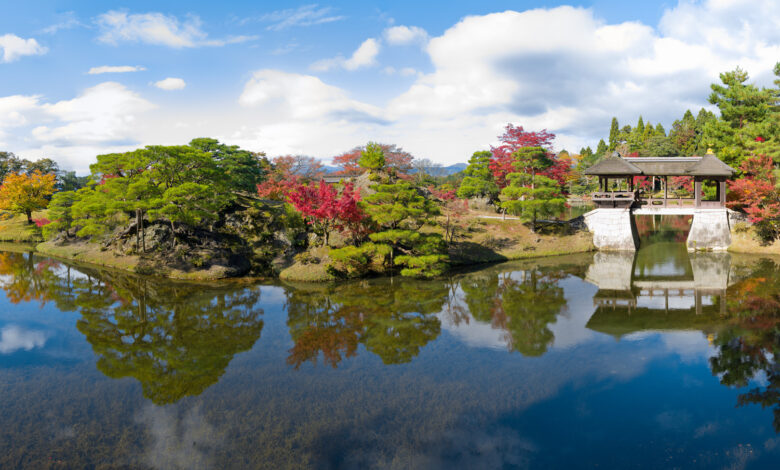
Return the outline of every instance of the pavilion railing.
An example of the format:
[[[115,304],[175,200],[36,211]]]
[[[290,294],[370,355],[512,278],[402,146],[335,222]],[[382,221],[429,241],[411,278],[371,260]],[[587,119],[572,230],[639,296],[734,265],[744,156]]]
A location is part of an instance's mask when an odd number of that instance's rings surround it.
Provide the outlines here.
[[[636,200],[640,206],[655,207],[695,207],[695,198],[659,198],[645,197],[641,196]]]

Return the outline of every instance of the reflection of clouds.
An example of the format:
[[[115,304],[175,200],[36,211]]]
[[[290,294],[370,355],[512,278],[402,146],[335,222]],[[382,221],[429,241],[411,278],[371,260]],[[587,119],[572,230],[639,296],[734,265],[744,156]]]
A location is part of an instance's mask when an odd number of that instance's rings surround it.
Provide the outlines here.
[[[696,428],[694,432],[694,438],[699,438],[717,433],[721,428],[719,424],[715,422],[710,422],[702,425]]]
[[[421,469],[478,468],[527,468],[530,462],[530,458],[537,450],[534,444],[521,436],[512,428],[497,426],[487,429],[477,426],[468,425],[425,440],[413,449],[406,448],[397,450],[392,457],[392,461],[387,461],[388,455],[376,449],[353,446],[345,457],[344,468],[360,468],[377,467]]]
[[[507,340],[506,335],[502,329],[493,328],[490,324],[478,321],[469,314],[456,323],[452,319],[447,313],[443,312],[437,315],[441,323],[442,330],[446,331],[470,347],[507,350]]]
[[[655,418],[656,423],[662,428],[669,430],[683,430],[690,427],[692,417],[690,413],[684,410],[669,410],[658,414]]]
[[[0,354],[8,354],[22,349],[29,351],[37,347],[43,347],[46,341],[46,335],[44,331],[31,330],[27,330],[17,325],[10,325],[3,327],[0,331]]]
[[[675,332],[665,332],[660,334],[663,342],[667,349],[679,355],[681,360],[687,363],[691,363],[712,357],[716,352],[715,348],[709,343],[705,334],[698,331],[677,331]]]
[[[141,412],[137,419],[139,423],[147,427],[148,435],[148,443],[144,457],[144,465],[157,469],[202,469],[213,468],[213,452],[220,443],[221,437],[213,426],[208,422],[201,412],[198,405],[180,415],[177,406],[160,407],[148,404]]]
[[[595,311],[592,298],[598,289],[593,285],[575,277],[569,277],[562,280],[559,285],[564,288],[564,294],[567,301],[567,310],[558,315],[555,323],[548,325],[554,336],[553,348],[560,349],[570,348],[579,344],[596,340],[600,336],[585,326]]]
[[[648,330],[629,334],[622,337],[620,341],[639,342],[652,340],[657,338],[661,340],[667,351],[677,354],[682,362],[687,363],[692,363],[697,362],[703,359],[708,359],[716,354],[716,350],[709,342],[706,335],[699,331],[679,331],[661,332]]]

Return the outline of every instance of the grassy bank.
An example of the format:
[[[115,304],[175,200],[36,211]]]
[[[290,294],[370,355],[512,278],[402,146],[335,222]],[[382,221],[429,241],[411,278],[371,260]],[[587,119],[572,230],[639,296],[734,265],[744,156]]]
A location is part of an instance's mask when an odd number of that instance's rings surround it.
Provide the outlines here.
[[[534,233],[518,220],[489,219],[473,216],[468,220],[467,227],[449,247],[450,264],[454,267],[458,267],[506,261],[548,257],[593,251],[592,235],[587,232],[577,232],[573,234],[565,235]],[[307,252],[305,256],[298,256],[294,264],[280,273],[280,279],[289,282],[324,282],[338,280],[326,269],[330,261],[327,247],[318,247]]]
[[[227,268],[212,265],[209,269],[193,270],[188,271],[169,268],[162,268],[156,265],[153,255],[145,256],[119,254],[112,251],[102,249],[102,245],[95,243],[81,242],[71,243],[66,246],[59,246],[49,242],[44,242],[36,245],[36,251],[41,254],[55,258],[96,266],[117,269],[147,275],[151,275],[181,280],[204,281],[223,279],[227,277]]]
[[[6,212],[0,213],[0,242],[12,242],[33,243],[42,242],[41,230],[33,224],[28,224],[26,216],[18,214],[13,214]],[[46,216],[46,211],[33,213],[33,218],[41,218]]]
[[[775,240],[770,243],[763,242],[757,235],[753,226],[736,230],[732,229],[731,233],[732,241],[729,250],[730,252],[739,253],[765,254],[780,255],[780,240]]]

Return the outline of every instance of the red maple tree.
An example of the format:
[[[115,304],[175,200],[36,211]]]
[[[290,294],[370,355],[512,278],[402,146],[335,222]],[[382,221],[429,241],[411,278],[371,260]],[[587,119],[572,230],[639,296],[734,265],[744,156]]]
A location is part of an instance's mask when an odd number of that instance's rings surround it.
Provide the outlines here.
[[[766,155],[760,155],[751,157],[743,161],[740,168],[744,176],[738,180],[728,182],[730,194],[727,203],[729,207],[741,209],[745,212],[753,223],[776,221],[780,216],[780,196],[776,189],[776,178],[773,171],[774,168],[772,158]]]
[[[358,204],[360,198],[359,191],[355,191],[350,183],[346,184],[340,195],[335,187],[320,180],[319,184],[311,183],[307,185],[299,184],[295,185],[287,195],[288,201],[303,215],[307,222],[324,233],[324,244],[328,246],[330,233],[334,230],[347,230],[354,235],[358,235],[363,226],[366,216]]]
[[[550,151],[555,135],[544,130],[536,132],[526,132],[522,126],[516,126],[510,123],[505,128],[505,133],[498,137],[502,144],[497,147],[491,147],[492,158],[489,167],[493,174],[495,180],[500,188],[507,186],[506,175],[517,171],[513,164],[514,160],[513,153],[521,148],[528,147],[542,147]],[[546,172],[542,172],[546,177]]]
[[[302,183],[320,179],[324,174],[321,163],[313,157],[287,155],[273,158],[272,163],[272,169],[266,180],[257,185],[258,195],[263,198],[278,200],[286,200],[289,193],[298,185]]]

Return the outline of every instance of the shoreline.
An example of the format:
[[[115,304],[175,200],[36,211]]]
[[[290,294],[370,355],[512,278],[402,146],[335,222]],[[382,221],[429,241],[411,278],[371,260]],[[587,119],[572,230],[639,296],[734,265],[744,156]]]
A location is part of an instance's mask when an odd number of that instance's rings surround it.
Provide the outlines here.
[[[63,261],[88,265],[92,267],[118,270],[139,275],[173,280],[198,282],[271,280],[276,281],[314,283],[347,281],[327,272],[327,250],[320,263],[306,265],[297,262],[283,269],[275,276],[233,275],[234,267],[214,265],[207,269],[186,270],[154,265],[154,258],[149,256],[129,255],[118,255],[98,244],[82,242],[59,246],[49,242],[34,243],[29,240],[15,241],[1,240],[0,251],[31,252]],[[597,251],[593,245],[588,232],[579,232],[571,235],[559,236],[538,235],[534,241],[526,243],[515,243],[508,247],[497,247],[471,241],[462,241],[454,243],[450,250],[451,263],[447,273],[456,272],[465,268],[514,261],[538,259],[592,252]],[[778,256],[780,252],[780,240],[768,245],[762,245],[751,230],[732,230],[732,243],[727,252],[738,254]]]
[[[296,264],[285,269],[277,276],[231,276],[225,275],[229,268],[221,266],[213,266],[207,270],[184,271],[170,268],[162,269],[151,266],[150,259],[136,255],[117,255],[108,250],[102,250],[100,245],[83,242],[61,246],[49,242],[35,243],[11,241],[2,241],[0,245],[0,251],[28,252],[62,261],[85,265],[96,268],[117,270],[133,274],[179,281],[208,282],[271,280],[275,281],[315,283],[345,281],[350,279],[343,279],[328,275],[327,277],[295,276],[290,271]],[[583,236],[579,234],[562,237],[546,237],[547,241],[556,240],[559,246],[554,249],[529,250],[527,246],[512,250],[492,250],[484,246],[468,242],[468,246],[458,247],[469,251],[453,255],[453,260],[447,273],[456,272],[469,267],[492,264],[586,253],[595,251],[591,243],[583,243]],[[568,244],[571,249],[560,249],[560,239],[574,243]],[[305,271],[312,271],[315,264],[303,267]],[[319,267],[323,272],[325,267]]]

